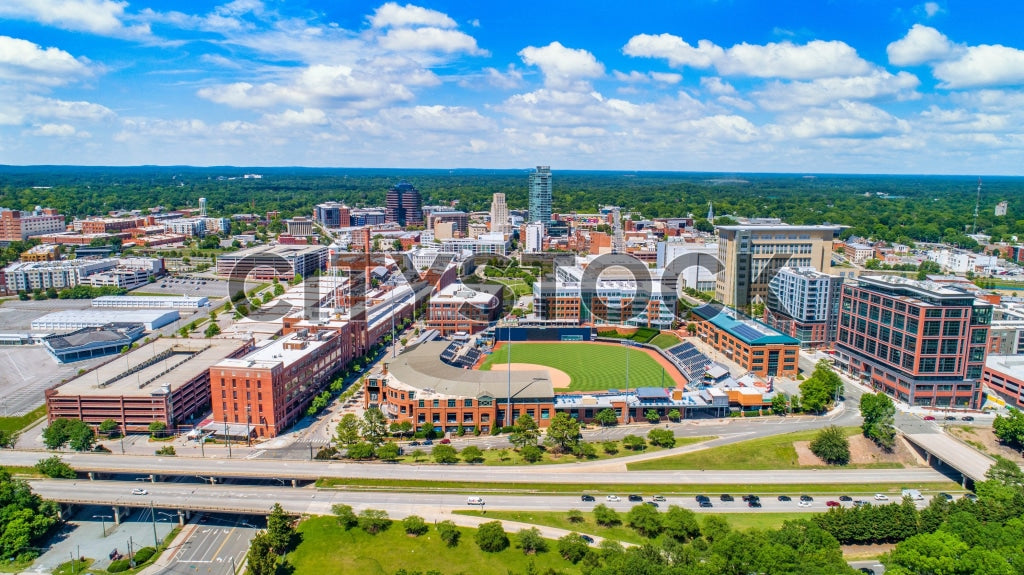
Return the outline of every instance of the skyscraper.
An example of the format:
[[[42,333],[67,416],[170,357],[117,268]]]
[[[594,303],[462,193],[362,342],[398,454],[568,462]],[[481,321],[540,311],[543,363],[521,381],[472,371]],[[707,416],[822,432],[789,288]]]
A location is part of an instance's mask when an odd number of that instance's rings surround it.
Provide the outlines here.
[[[552,183],[550,166],[538,166],[536,172],[530,174],[529,179],[529,222],[541,222],[545,224],[551,220],[552,208]]]
[[[409,183],[400,182],[387,192],[385,207],[385,223],[397,222],[400,226],[423,225],[422,203],[419,191]]]
[[[507,234],[512,230],[509,222],[509,215],[504,193],[495,193],[492,197],[492,202],[490,210],[491,232]]]

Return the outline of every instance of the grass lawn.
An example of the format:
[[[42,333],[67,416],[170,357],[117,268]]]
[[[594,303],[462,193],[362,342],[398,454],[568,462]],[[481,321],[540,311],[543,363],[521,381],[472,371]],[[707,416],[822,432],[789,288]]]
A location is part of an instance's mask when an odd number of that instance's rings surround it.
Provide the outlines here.
[[[805,469],[810,467],[798,465],[798,457],[793,443],[797,441],[807,441],[813,439],[820,430],[808,430],[760,438],[721,446],[706,450],[648,461],[638,462],[626,465],[630,471],[651,470],[687,470],[702,469],[725,470],[748,470]],[[850,464],[843,468],[904,468],[900,463],[878,463],[876,464]],[[848,436],[860,433],[859,427],[843,427]]]
[[[528,465],[561,464],[589,461],[612,459],[643,453],[661,451],[665,448],[650,445],[642,451],[631,451],[624,448],[621,441],[612,441],[616,446],[616,453],[610,454],[603,449],[604,442],[591,442],[598,455],[592,459],[579,459],[571,454],[558,454],[544,451],[541,461]],[[510,448],[505,450],[503,458],[501,449],[488,449],[482,451],[484,459],[481,465],[496,466],[510,466],[526,464],[516,451]],[[430,455],[430,446],[428,446],[419,448],[422,454],[422,458],[417,459],[408,455],[400,458],[400,462],[420,464],[433,461]],[[698,443],[715,439],[715,435],[707,437],[690,437],[676,438],[676,447]],[[418,448],[407,448],[412,451]],[[644,434],[636,434],[646,438]]]
[[[46,410],[45,405],[42,405],[22,416],[14,417],[0,417],[0,430],[12,433],[20,431],[37,420],[45,416]]]
[[[608,527],[597,525],[591,512],[581,512],[585,522],[575,524],[568,521],[566,512],[533,511],[493,511],[489,510],[485,513],[474,510],[455,510],[455,514],[477,516],[554,527],[598,536],[619,541],[641,544],[652,540],[640,535],[631,528],[625,525],[627,513],[618,513],[624,524]],[[792,512],[790,513],[728,513],[714,514],[727,520],[734,529],[743,530],[754,528],[759,529],[777,529],[786,521],[811,517],[812,514],[804,512]],[[698,513],[699,519],[710,514]]]
[[[667,349],[679,344],[680,340],[677,336],[669,334],[657,334],[649,343],[663,349]]]
[[[551,569],[568,574],[579,574],[579,569],[558,555],[553,541],[549,542],[550,551],[528,557],[514,547],[514,533],[508,533],[511,544],[506,550],[496,553],[487,553],[480,550],[474,539],[475,529],[459,528],[462,533],[458,546],[450,548],[445,545],[432,527],[427,534],[417,537],[408,537],[397,521],[386,531],[372,536],[355,527],[345,532],[333,517],[325,516],[305,520],[297,527],[302,539],[296,549],[287,555],[287,560],[297,574],[329,575],[334,574],[392,575],[399,569],[419,571],[437,570],[443,573],[464,573],[478,575],[505,575],[510,572],[525,573],[532,561],[538,573]]]
[[[626,353],[629,352],[629,383],[631,388],[647,386],[661,387],[663,381],[673,384],[671,377],[663,376],[663,368],[644,352],[632,348],[586,343],[566,344],[512,343],[512,362],[544,365],[564,371],[571,379],[570,391],[589,391],[625,388]],[[489,356],[481,366],[481,370],[490,370],[493,365],[508,363],[508,345],[504,345]]]

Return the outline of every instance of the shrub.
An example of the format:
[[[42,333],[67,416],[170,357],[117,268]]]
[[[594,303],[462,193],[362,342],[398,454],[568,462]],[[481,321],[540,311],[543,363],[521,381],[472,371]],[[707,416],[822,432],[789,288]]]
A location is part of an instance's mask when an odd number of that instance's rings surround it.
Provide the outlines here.
[[[589,547],[585,540],[578,534],[574,532],[561,537],[558,541],[558,553],[565,559],[573,564],[577,563],[587,554]]]
[[[440,537],[448,547],[453,547],[457,546],[461,535],[461,531],[459,531],[454,522],[450,520],[445,520],[436,524],[436,528]]]
[[[346,530],[350,529],[358,524],[358,519],[351,506],[343,504],[334,504],[331,509],[337,518],[338,524]]]
[[[824,461],[829,464],[845,465],[850,459],[850,447],[849,442],[842,430],[834,426],[830,426],[818,432],[815,438],[810,442],[810,449],[813,453]]]
[[[593,508],[593,511],[596,523],[603,526],[612,526],[620,524],[621,520],[617,512],[603,504],[599,504]]]
[[[429,528],[421,516],[412,515],[405,518],[402,522],[405,532],[410,535],[418,536],[426,533]]]
[[[388,517],[386,511],[374,509],[367,509],[359,513],[357,520],[359,527],[364,531],[370,534],[376,534],[384,531],[388,529],[392,522]]]
[[[475,539],[480,549],[486,552],[501,552],[509,546],[509,540],[500,521],[491,521],[480,525],[476,534]]]
[[[674,432],[668,429],[651,429],[647,435],[649,442],[653,445],[668,448],[674,447],[676,443]]]
[[[522,550],[525,555],[534,554],[544,552],[548,550],[548,543],[541,535],[540,530],[535,527],[522,529],[516,534],[517,546]]]
[[[125,558],[123,559],[119,559],[111,562],[107,568],[107,571],[111,573],[117,573],[121,572],[126,571],[130,568],[130,563],[129,559]]]
[[[172,445],[168,445],[156,450],[155,453],[157,455],[163,455],[172,456],[176,455],[175,449]]]
[[[156,549],[150,546],[148,547],[144,547],[140,549],[135,553],[134,558],[137,565],[143,564],[153,557],[156,553]]]
[[[524,460],[530,463],[534,463],[541,460],[543,453],[539,447],[535,445],[527,445],[521,449],[520,453]]]

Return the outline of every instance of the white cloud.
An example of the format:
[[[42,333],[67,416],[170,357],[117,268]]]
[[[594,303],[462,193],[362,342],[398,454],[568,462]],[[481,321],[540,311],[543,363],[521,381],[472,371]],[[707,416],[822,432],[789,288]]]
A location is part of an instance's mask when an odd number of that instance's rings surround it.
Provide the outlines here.
[[[513,89],[519,87],[523,81],[522,74],[513,64],[509,64],[507,69],[504,73],[492,67],[488,67],[483,70],[490,85],[502,89]]]
[[[909,129],[906,121],[897,119],[886,112],[874,106],[860,102],[842,101],[832,107],[806,110],[801,115],[790,117],[786,123],[782,124],[780,132],[786,136],[809,139],[814,138],[858,138],[877,137],[904,132]],[[781,127],[775,126],[776,131]]]
[[[667,60],[671,66],[688,66],[696,68],[709,68],[715,60],[720,58],[724,50],[707,40],[700,40],[697,47],[692,46],[677,36],[665,33],[658,35],[641,34],[632,37],[622,49],[625,54],[636,57],[662,58]]]
[[[1024,91],[997,90],[991,89],[973,90],[965,92],[955,92],[950,95],[951,100],[957,104],[981,111],[992,112],[1005,112],[1009,111],[1016,112],[1024,110]]]
[[[718,77],[701,77],[701,86],[712,95],[736,95],[737,91],[735,87]]]
[[[886,48],[890,63],[899,66],[911,66],[933,61],[945,59],[956,52],[958,48],[944,35],[934,28],[919,24],[915,24],[902,39],[890,43]]]
[[[954,131],[964,133],[987,133],[1004,131],[1015,126],[1011,126],[1008,116],[1004,114],[995,114],[975,113],[962,109],[944,109],[934,105],[920,113],[920,117],[925,120],[933,127],[938,127],[945,131]]]
[[[552,88],[566,88],[578,81],[603,76],[605,67],[589,52],[585,50],[568,48],[556,41],[544,47],[529,46],[518,53],[526,65],[534,65],[540,68],[544,76],[545,85]]]
[[[32,116],[39,118],[72,119],[95,121],[109,119],[115,116],[114,112],[102,105],[84,101],[67,101],[48,98],[32,97],[28,99]]]
[[[267,114],[263,118],[273,125],[281,127],[304,126],[320,126],[329,124],[326,115],[322,110],[315,108],[305,108],[299,111],[288,109],[281,113],[277,114]]]
[[[86,59],[77,59],[67,52],[54,47],[45,48],[28,41],[7,36],[0,36],[0,80],[9,80],[47,86],[61,85],[81,77],[93,74]]]
[[[379,38],[380,45],[386,49],[400,52],[405,51],[436,51],[446,53],[465,52],[471,54],[483,55],[487,52],[478,49],[476,39],[462,32],[455,30],[444,30],[433,26],[413,29],[404,28],[396,29],[391,29],[383,36]]]
[[[941,7],[937,2],[926,2],[923,6],[923,10],[928,18],[932,18],[937,14],[944,11]]]
[[[219,67],[231,69],[240,69],[241,65],[237,62],[226,57],[220,55],[207,53],[200,56],[200,61],[204,63]]]
[[[637,84],[654,82],[664,84],[676,84],[682,81],[682,75],[676,73],[652,72],[643,73],[635,70],[631,71],[627,74],[617,70],[612,72],[616,79],[622,82]]]
[[[933,75],[942,81],[941,88],[960,88],[986,86],[1024,85],[1024,50],[998,45],[980,45],[968,47],[957,59],[936,63],[933,68]]]
[[[858,56],[855,49],[843,42],[814,40],[803,45],[797,45],[787,41],[758,45],[741,43],[726,50],[706,40],[700,40],[696,48],[679,37],[669,34],[653,35],[641,34],[631,38],[623,49],[627,55],[638,57],[664,58],[673,66],[688,66],[696,68],[706,68],[714,66],[721,75],[736,75],[765,78],[808,79],[835,76],[852,76],[867,73],[873,66]]]
[[[53,137],[66,137],[76,135],[76,128],[69,124],[59,124],[49,123],[38,126],[31,132],[33,135]]]
[[[370,19],[370,23],[374,28],[395,27],[429,26],[443,28],[456,28],[456,22],[444,13],[410,4],[402,6],[394,2],[388,2],[377,9]]]
[[[151,35],[148,26],[144,25],[128,27],[124,26],[125,10],[129,2],[105,0],[3,0],[0,4],[0,17],[26,19],[68,30],[118,37],[145,37]]]
[[[494,127],[494,122],[489,118],[484,117],[476,110],[466,107],[453,107],[437,105],[431,106],[417,106],[409,108],[391,108],[380,111],[380,116],[385,125],[389,125],[401,130],[421,130],[429,132],[448,132],[471,133],[477,134],[488,131]]]
[[[764,109],[777,111],[805,107],[815,107],[841,100],[862,100],[886,97],[895,97],[899,99],[911,99],[919,97],[915,90],[920,83],[919,79],[912,74],[901,70],[896,76],[882,69],[878,69],[865,76],[824,78],[806,82],[774,82],[753,93],[759,104]]]

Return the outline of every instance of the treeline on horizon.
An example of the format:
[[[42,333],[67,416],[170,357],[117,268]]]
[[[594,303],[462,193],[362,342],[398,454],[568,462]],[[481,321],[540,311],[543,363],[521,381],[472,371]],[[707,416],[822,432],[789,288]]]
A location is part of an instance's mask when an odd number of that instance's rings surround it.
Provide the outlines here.
[[[945,242],[973,247],[966,234],[973,231],[977,178],[969,176],[814,175],[656,172],[562,171],[553,171],[553,208],[556,213],[592,213],[607,205],[617,205],[647,217],[706,216],[709,201],[713,203],[715,216],[776,217],[793,224],[838,224],[848,226],[842,237],[857,235],[894,242]],[[87,216],[160,205],[172,209],[197,206],[199,197],[206,197],[211,216],[279,210],[283,217],[311,215],[314,204],[336,200],[354,207],[382,206],[386,191],[397,182],[408,181],[420,190],[425,204],[456,204],[465,211],[488,210],[493,193],[504,193],[511,209],[525,209],[528,204],[528,170],[445,170],[325,168],[157,167],[0,166],[0,207],[29,210],[37,205],[56,208],[68,216]],[[1024,235],[1024,177],[986,177],[981,190],[977,229],[999,241]],[[995,217],[994,208],[999,201],[1009,201],[1008,216]],[[246,173],[261,173],[262,179],[242,179]]]

